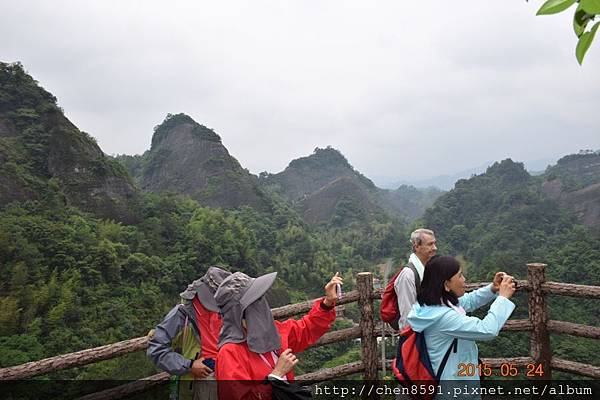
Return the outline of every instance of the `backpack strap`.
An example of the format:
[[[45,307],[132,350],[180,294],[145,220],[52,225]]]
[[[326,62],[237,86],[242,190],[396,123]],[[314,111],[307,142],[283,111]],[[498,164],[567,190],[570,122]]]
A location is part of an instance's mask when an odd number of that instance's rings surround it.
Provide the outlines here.
[[[189,318],[187,314],[185,317],[185,320],[183,328],[183,343],[185,343],[187,342],[188,330]]]
[[[419,274],[412,262],[409,262],[407,266],[407,267],[411,269],[414,274],[415,278],[415,288],[418,290],[420,287],[421,283],[421,279]]]
[[[437,373],[436,376],[436,381],[439,382],[440,380],[441,375],[444,369],[449,357],[451,352],[457,353],[457,346],[458,338],[454,338],[454,339],[450,347],[445,354],[443,358]]]

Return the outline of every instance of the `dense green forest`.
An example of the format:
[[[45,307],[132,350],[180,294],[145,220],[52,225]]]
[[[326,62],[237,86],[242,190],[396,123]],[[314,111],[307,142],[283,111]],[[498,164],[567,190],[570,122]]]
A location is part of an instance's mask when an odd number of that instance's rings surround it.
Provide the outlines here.
[[[40,88],[19,64],[0,64],[0,272],[5,278],[0,281],[0,368],[145,335],[177,301],[186,284],[202,275],[208,266],[217,264],[255,276],[277,270],[278,281],[268,294],[272,307],[320,296],[326,280],[338,270],[345,278],[345,291],[353,289],[356,272],[368,270],[380,274],[373,266],[390,257],[405,259],[410,249],[408,238],[411,229],[422,226],[435,229],[441,253],[461,257],[469,281],[489,280],[498,269],[526,279],[526,262],[547,262],[549,280],[600,286],[600,239],[597,226],[583,225],[581,215],[544,193],[544,184],[560,181],[565,194],[590,189],[599,183],[598,152],[566,156],[541,176],[529,176],[522,164],[507,160],[495,164],[483,174],[457,182],[454,189],[438,198],[422,217],[410,224],[382,212],[366,214],[350,199],[341,197],[328,220],[315,225],[306,224],[297,208],[271,185],[261,186],[261,196],[268,199],[268,209],[248,207],[222,208],[204,206],[182,193],[141,191],[129,174],[140,167],[140,156],[119,156],[120,163],[102,153],[92,137],[80,131],[65,118],[52,95]],[[88,366],[56,373],[55,378],[139,378],[156,370],[141,352]],[[599,326],[600,313],[592,301],[563,298],[550,298],[550,318]],[[298,373],[360,358],[356,346],[341,344],[308,350],[302,358]],[[594,356],[597,346],[592,340],[553,336],[553,353],[560,358],[600,365]],[[480,346],[483,357],[522,356],[529,354],[528,335],[510,333]],[[337,326],[348,326],[358,317],[356,306],[350,306]],[[527,318],[527,301],[521,294],[513,318]],[[194,133],[216,143],[219,136],[204,129]],[[161,126],[153,144],[165,139]],[[360,182],[373,184],[357,172]]]
[[[195,201],[174,195],[148,195],[144,196],[139,215],[141,223],[130,225],[99,219],[74,209],[52,203],[32,201],[7,206],[0,214],[0,261],[3,273],[11,278],[0,285],[0,366],[6,366],[117,341],[146,334],[177,301],[179,292],[192,280],[200,276],[209,265],[219,264],[254,275],[278,270],[280,279],[270,295],[271,305],[276,306],[320,295],[326,278],[341,270],[350,289],[354,272],[368,269],[371,261],[387,255],[406,233],[399,227],[383,223],[349,227],[342,230],[311,231],[292,215],[267,216],[248,208],[230,211],[200,207]]]

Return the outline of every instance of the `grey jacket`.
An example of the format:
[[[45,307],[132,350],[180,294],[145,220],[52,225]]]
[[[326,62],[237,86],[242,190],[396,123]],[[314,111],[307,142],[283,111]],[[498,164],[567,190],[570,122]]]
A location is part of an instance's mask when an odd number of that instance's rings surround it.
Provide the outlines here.
[[[200,351],[201,337],[191,301],[186,304],[180,304],[173,307],[160,324],[156,326],[154,334],[150,340],[148,345],[147,352],[148,357],[151,358],[155,365],[163,370],[175,375],[184,375],[190,373],[191,361],[194,357],[196,352]],[[185,325],[186,315],[188,319],[188,333],[187,343],[183,343],[183,334]],[[174,349],[172,344],[175,342],[181,343],[181,345]]]

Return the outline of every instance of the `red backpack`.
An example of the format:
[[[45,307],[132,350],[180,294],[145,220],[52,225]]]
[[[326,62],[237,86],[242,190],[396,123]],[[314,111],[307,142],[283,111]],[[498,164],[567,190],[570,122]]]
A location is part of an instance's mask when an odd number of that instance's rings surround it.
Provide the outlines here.
[[[420,287],[420,276],[411,262],[407,267],[401,267],[392,277],[388,282],[382,296],[382,299],[380,307],[380,316],[382,321],[387,323],[396,330],[399,330],[399,322],[400,314],[398,306],[398,300],[394,285],[397,278],[403,268],[411,268],[415,276],[415,281],[416,287]]]
[[[440,378],[451,352],[456,352],[458,339],[455,338],[443,358],[436,375],[433,370],[428,353],[424,333],[413,331],[409,325],[400,333],[397,351],[396,358],[392,360],[392,369],[395,376],[401,385],[410,389],[410,397],[415,400],[432,400],[438,390],[429,390],[433,387],[437,388]]]

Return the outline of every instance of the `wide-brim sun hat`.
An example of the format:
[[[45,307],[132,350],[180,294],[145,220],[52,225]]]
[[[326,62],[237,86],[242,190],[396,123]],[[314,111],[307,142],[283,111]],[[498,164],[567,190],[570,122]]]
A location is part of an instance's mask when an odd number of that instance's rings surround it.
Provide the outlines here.
[[[281,346],[281,338],[278,332],[269,306],[264,295],[274,283],[278,273],[274,272],[253,278],[241,272],[236,272],[223,280],[214,296],[219,307],[222,320],[222,328],[219,336],[218,349],[228,343],[239,343],[246,342],[250,351],[261,354],[270,351],[278,350]],[[241,323],[245,320],[246,324]]]
[[[276,279],[277,272],[273,272],[268,274],[260,276],[256,278],[252,278],[250,285],[240,300],[243,309],[244,309],[258,299],[264,295],[271,287]]]
[[[273,284],[277,276],[277,272],[270,273],[254,278],[247,275],[241,272],[235,272],[224,279],[214,295],[214,299],[221,310],[229,308],[233,302],[239,304],[242,310],[246,309],[248,306],[263,296],[270,288]]]

